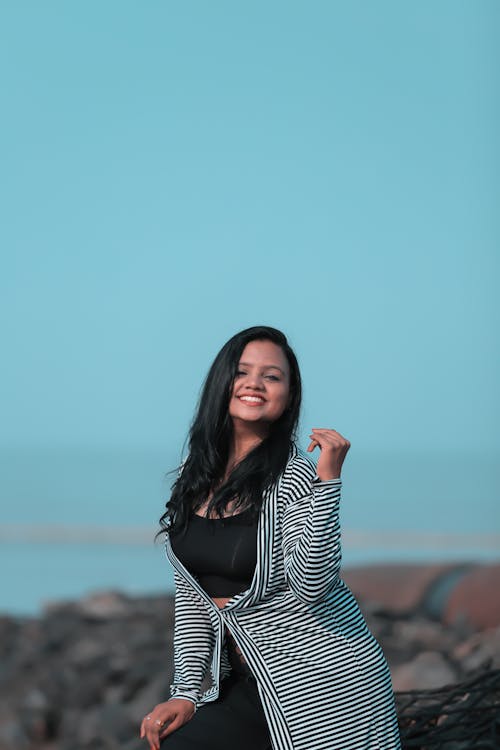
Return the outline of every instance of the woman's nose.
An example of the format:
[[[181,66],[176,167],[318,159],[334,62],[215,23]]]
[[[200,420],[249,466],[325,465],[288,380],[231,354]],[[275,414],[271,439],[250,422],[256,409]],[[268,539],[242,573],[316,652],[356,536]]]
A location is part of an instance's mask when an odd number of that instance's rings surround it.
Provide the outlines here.
[[[262,388],[263,380],[261,376],[257,373],[249,373],[247,377],[247,383],[246,381],[247,386],[257,389]]]

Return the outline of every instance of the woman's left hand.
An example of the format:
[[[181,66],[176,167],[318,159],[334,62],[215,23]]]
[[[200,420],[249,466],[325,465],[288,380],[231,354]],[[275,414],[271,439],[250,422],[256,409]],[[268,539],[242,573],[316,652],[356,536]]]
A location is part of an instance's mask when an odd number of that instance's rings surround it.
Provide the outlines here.
[[[313,428],[310,436],[311,442],[306,451],[311,452],[318,446],[321,451],[317,464],[317,474],[321,481],[326,481],[340,477],[341,469],[345,457],[351,445],[349,441],[336,431],[331,429],[319,429]]]

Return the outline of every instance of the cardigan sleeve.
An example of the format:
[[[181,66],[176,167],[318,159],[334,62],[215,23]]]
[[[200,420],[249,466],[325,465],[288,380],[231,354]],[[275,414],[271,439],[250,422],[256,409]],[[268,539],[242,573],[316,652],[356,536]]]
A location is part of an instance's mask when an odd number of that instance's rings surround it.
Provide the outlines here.
[[[174,571],[175,587],[174,654],[174,675],[170,690],[171,698],[180,698],[192,701],[196,709],[201,693],[202,682],[208,670],[215,644],[215,634],[206,605],[202,602],[197,594],[191,589],[178,572]]]
[[[298,599],[305,603],[313,603],[321,600],[336,586],[340,577],[341,555],[341,539],[339,509],[342,480],[338,478],[322,482],[317,476],[315,466],[311,460],[299,455],[293,459],[290,474],[284,477],[284,485],[288,501],[283,520],[283,548],[285,572],[288,585]]]

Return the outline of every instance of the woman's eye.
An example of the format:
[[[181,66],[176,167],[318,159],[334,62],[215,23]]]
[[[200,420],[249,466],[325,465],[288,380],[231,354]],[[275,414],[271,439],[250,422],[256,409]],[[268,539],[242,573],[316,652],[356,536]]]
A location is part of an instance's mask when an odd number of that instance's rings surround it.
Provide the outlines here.
[[[279,376],[268,374],[270,375],[264,375],[263,377],[272,381],[278,381],[280,380]],[[236,375],[236,377],[244,376],[247,375],[247,371],[237,370]]]

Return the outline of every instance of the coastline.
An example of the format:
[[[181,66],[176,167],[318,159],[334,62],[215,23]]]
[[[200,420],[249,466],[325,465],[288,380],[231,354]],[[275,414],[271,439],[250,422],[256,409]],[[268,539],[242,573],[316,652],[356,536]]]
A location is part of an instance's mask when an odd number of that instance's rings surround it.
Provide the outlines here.
[[[59,524],[38,525],[2,524],[0,528],[0,566],[5,572],[5,582],[0,595],[0,613],[39,616],[46,602],[84,597],[97,590],[119,590],[131,595],[143,595],[158,592],[168,594],[174,590],[173,574],[165,559],[163,543],[160,538],[155,544],[153,527],[124,526],[110,526]],[[493,533],[450,533],[394,531],[369,531],[348,528],[343,531],[343,570],[381,564],[385,562],[402,565],[436,563],[488,563],[497,559],[500,546],[500,535]]]

